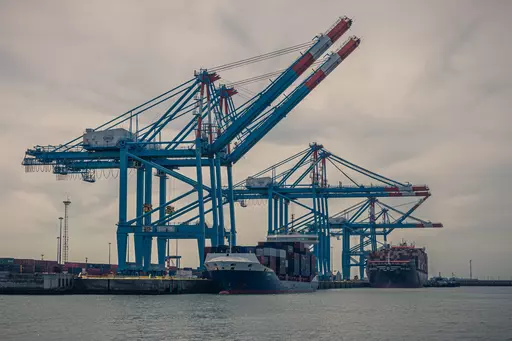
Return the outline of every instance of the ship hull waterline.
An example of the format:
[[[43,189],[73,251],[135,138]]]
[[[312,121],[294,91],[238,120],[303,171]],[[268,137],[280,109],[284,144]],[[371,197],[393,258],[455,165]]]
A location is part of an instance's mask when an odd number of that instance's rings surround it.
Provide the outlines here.
[[[281,280],[271,271],[252,271],[248,270],[244,271],[239,270],[235,271],[229,270],[215,270],[209,272],[209,274],[219,292],[225,294],[272,294],[295,293],[307,293],[316,291],[318,288],[318,282],[316,278],[311,281],[299,281]]]

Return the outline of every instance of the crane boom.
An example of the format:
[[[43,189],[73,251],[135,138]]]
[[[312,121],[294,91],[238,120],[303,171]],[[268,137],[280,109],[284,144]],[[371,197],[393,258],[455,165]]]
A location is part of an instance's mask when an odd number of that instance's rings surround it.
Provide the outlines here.
[[[309,67],[335,42],[351,27],[352,20],[346,17],[341,17],[326,34],[319,35],[315,43],[271,84],[259,94],[257,99],[251,105],[245,109],[243,114],[238,117],[208,148],[208,152],[218,152],[228,145],[234,138],[262,112],[280,95]]]
[[[232,152],[229,156],[229,160],[234,163],[240,159],[244,155],[259,141],[283,118],[319,84],[330,73],[346,58],[357,48],[360,43],[360,39],[356,37],[351,37],[339,50],[331,54],[323,64],[319,67],[287,97],[281,103],[276,106],[263,122],[260,123]]]

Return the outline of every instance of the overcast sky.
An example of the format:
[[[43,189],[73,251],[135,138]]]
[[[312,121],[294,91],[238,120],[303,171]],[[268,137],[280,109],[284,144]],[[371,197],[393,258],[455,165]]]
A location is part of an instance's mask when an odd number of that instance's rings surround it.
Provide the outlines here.
[[[355,19],[350,33],[362,37],[362,45],[235,167],[237,181],[305,148],[312,141],[322,142],[331,152],[396,180],[429,185],[433,195],[419,210],[417,216],[445,224],[442,230],[409,230],[393,232],[391,240],[408,239],[428,248],[431,273],[467,275],[469,259],[473,259],[474,275],[512,277],[511,219],[512,167],[512,121],[509,116],[512,96],[512,45],[509,40],[511,1],[271,1],[249,2],[230,1],[180,2],[98,1],[74,2],[0,1],[0,184],[1,235],[0,257],[55,258],[58,221],[67,194],[71,199],[70,258],[77,261],[107,262],[109,241],[114,245],[118,186],[116,180],[99,180],[95,185],[77,181],[57,181],[51,173],[26,173],[20,164],[26,149],[35,145],[63,143],[152,97],[191,78],[195,69],[222,64],[308,41],[326,29],[343,14]],[[265,236],[265,206],[252,205],[244,209],[236,207],[239,243],[253,244]],[[272,62],[220,74],[231,81],[283,68],[296,57],[290,56]],[[180,252],[191,266],[196,264],[195,243],[181,241]],[[340,269],[338,241],[334,269]],[[179,184],[173,184],[169,191],[178,190]]]

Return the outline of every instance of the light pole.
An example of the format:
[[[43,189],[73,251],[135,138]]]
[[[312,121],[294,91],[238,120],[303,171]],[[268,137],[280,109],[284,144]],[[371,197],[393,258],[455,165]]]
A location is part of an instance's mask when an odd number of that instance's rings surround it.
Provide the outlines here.
[[[470,272],[470,279],[472,279],[472,260],[469,260]]]
[[[333,265],[332,267],[333,257],[333,250],[334,246],[331,246],[330,249],[330,255],[329,266],[330,266],[329,270],[331,274],[332,276],[333,274],[333,270],[332,272]]]
[[[62,264],[62,229],[63,217],[59,217],[60,224],[59,233],[59,244],[58,259],[58,263],[61,264]]]
[[[59,254],[60,248],[60,237],[56,237],[57,241],[57,263],[60,264]]]
[[[111,242],[108,243],[109,249],[108,258],[109,266],[110,268],[111,262]]]

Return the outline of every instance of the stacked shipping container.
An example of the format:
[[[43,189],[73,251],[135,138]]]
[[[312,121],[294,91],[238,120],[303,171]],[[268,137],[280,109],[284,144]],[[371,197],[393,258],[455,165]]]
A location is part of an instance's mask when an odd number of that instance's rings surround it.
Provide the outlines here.
[[[80,273],[87,273],[93,275],[100,275],[117,272],[117,265],[82,263],[77,263],[67,262],[62,265],[58,264],[56,261],[46,260],[23,259],[7,258],[0,258],[0,271],[5,271],[13,273],[56,273],[65,272],[77,275]]]
[[[423,248],[416,248],[411,246],[401,245],[399,246],[394,246],[383,248],[378,251],[371,253],[368,258],[371,261],[391,262],[408,261],[414,262],[417,270],[424,271],[422,272],[428,273],[428,258],[426,253]]]
[[[233,247],[232,253],[254,253],[261,264],[273,270],[281,280],[288,280],[311,281],[316,275],[316,258],[305,244],[300,242],[259,242],[257,247],[241,246]],[[205,247],[205,258],[207,253],[229,253],[229,246],[219,246],[215,247]]]

